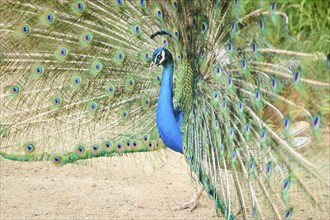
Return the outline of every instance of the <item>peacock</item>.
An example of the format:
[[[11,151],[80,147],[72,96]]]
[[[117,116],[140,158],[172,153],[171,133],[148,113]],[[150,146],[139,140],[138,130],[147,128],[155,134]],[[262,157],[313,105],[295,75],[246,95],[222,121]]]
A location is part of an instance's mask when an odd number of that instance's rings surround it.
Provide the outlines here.
[[[328,187],[326,176],[329,169],[329,160],[324,155],[326,151],[317,144],[322,138],[329,119],[329,72],[330,56],[320,48],[308,51],[301,42],[290,33],[291,18],[281,10],[281,4],[277,1],[215,0],[211,1],[193,0],[168,0],[164,1],[130,0],[6,0],[1,2],[0,43],[0,111],[0,155],[5,159],[29,162],[46,160],[60,167],[66,164],[97,157],[111,157],[138,152],[159,151],[167,148],[183,155],[193,176],[213,201],[217,215],[225,219],[294,219],[321,216]],[[195,200],[186,207],[195,208],[200,192]]]

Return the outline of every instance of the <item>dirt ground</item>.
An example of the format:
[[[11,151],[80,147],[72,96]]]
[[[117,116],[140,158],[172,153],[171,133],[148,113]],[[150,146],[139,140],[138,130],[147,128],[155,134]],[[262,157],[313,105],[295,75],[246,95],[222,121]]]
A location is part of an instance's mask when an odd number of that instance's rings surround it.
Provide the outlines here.
[[[1,175],[0,208],[0,219],[217,219],[213,203],[204,192],[197,209],[192,212],[188,210],[175,211],[181,202],[189,201],[198,190],[197,185],[191,179],[189,171],[182,156],[167,150],[159,152],[138,153],[127,156],[108,158],[100,158],[84,161],[77,164],[69,164],[62,167],[56,167],[48,162],[17,162],[6,160],[0,157]],[[319,213],[315,210],[308,210],[312,216],[307,219],[326,219],[330,215],[330,211],[327,209]],[[328,137],[326,143],[326,152],[317,151],[325,158],[329,157],[330,142]],[[328,208],[330,202],[328,198]]]
[[[7,219],[210,219],[215,218],[214,204],[204,192],[197,210],[191,212],[187,210],[177,211],[173,210],[182,202],[189,201],[196,192],[196,185],[191,180],[189,172],[182,156],[177,153],[163,152],[138,153],[133,155],[114,158],[102,158],[94,159],[78,164],[69,164],[62,167],[55,167],[48,162],[39,162],[27,163],[8,161],[0,157],[1,170],[0,219]]]

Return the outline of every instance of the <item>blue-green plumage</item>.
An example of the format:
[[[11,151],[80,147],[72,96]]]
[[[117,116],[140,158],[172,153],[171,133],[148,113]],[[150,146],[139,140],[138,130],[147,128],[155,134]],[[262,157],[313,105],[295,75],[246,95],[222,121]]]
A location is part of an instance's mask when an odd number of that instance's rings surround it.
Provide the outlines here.
[[[317,172],[321,166],[329,169],[328,162],[305,148],[314,140],[310,134],[314,133],[316,138],[322,137],[322,128],[328,123],[329,99],[325,94],[330,91],[327,79],[317,80],[316,75],[328,76],[329,58],[328,51],[305,50],[305,45],[288,34],[290,17],[279,10],[287,6],[279,1],[224,0],[220,1],[184,0],[158,1],[108,1],[102,0],[92,1],[78,0],[66,1],[19,0],[5,2],[1,6],[0,43],[0,155],[7,159],[23,161],[49,160],[59,166],[81,160],[104,156],[109,157],[129,153],[159,150],[167,147],[183,154],[191,171],[197,174],[198,180],[215,203],[217,213],[227,218],[264,219],[276,219],[306,216],[302,210],[311,210],[324,189],[322,173]],[[306,195],[306,202],[301,202],[301,195]],[[302,154],[311,159],[313,163],[304,158]],[[321,148],[313,152],[324,152]],[[328,36],[321,31],[318,35]]]
[[[157,48],[154,52],[152,58],[152,64],[157,65],[162,65],[163,67],[161,84],[156,113],[156,120],[159,134],[161,138],[165,145],[175,151],[182,153],[182,138],[181,129],[182,113],[175,112],[173,105],[173,76],[174,64],[173,59],[171,53],[167,50],[163,48]]]

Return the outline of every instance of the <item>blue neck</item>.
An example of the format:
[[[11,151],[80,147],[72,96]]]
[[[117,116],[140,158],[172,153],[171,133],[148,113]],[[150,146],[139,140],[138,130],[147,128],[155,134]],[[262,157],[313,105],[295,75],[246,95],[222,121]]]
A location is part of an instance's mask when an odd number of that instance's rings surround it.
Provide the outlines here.
[[[172,86],[172,78],[174,65],[171,59],[169,62],[163,65],[162,81],[158,100],[158,104],[156,114],[156,120],[159,133],[162,140],[166,146],[175,151],[182,153],[182,136],[179,124],[176,119],[175,114],[173,107],[173,103],[172,99],[173,95]]]

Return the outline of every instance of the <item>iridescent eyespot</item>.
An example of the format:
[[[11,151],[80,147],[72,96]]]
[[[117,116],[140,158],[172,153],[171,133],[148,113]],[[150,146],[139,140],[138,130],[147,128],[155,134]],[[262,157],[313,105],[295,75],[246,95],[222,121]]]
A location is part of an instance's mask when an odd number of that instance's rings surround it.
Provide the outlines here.
[[[174,1],[173,4],[174,9],[177,9],[177,5],[178,6],[176,1]]]
[[[25,35],[29,34],[30,32],[30,26],[26,24],[24,25],[22,25],[20,29],[20,32]]]
[[[253,52],[256,52],[256,43],[254,41],[252,44],[252,48]]]
[[[36,72],[39,74],[41,74],[43,70],[41,66],[39,66],[36,68]]]
[[[17,85],[13,85],[11,89],[12,93],[14,94],[18,94],[20,91],[20,87]]]
[[[26,35],[28,35],[30,33],[31,29],[29,25],[25,24],[24,24],[20,26],[18,30],[21,34]]]
[[[243,105],[242,102],[239,102],[239,109],[242,109]]]
[[[78,11],[83,11],[84,9],[84,3],[80,1],[79,0],[76,4],[76,7]]]
[[[260,17],[259,22],[260,29],[261,28],[263,28],[263,21]]]
[[[286,129],[289,127],[289,118],[287,117],[285,117],[283,122],[285,130]]]
[[[65,47],[59,47],[56,51],[56,58],[58,58],[60,60],[64,60],[68,57],[69,53],[69,50]]]
[[[52,23],[54,19],[54,14],[51,12],[50,12],[46,14],[46,18],[47,22]]]
[[[109,141],[108,140],[105,144],[106,148],[110,148],[111,145]]]
[[[293,211],[293,208],[289,208],[291,209],[286,210],[285,217],[286,219],[290,219],[291,216]]]
[[[234,150],[232,154],[232,159],[235,159],[236,155],[236,150]]]
[[[58,165],[62,162],[62,157],[58,156],[54,156],[52,159],[53,164]]]
[[[197,23],[195,18],[192,19],[193,26],[196,26]]]
[[[94,61],[91,65],[90,69],[90,73],[94,76],[98,75],[100,72],[101,74],[101,72],[103,68],[103,64],[100,62],[96,60],[97,61]]]
[[[258,99],[260,98],[260,92],[257,90],[255,94],[255,98]]]
[[[92,40],[91,39],[91,36],[88,32],[85,36],[85,40],[88,41]]]
[[[103,141],[103,148],[106,152],[110,152],[112,150],[112,146],[113,146],[112,142],[108,140],[107,139],[104,143]]]
[[[75,150],[76,154],[78,154],[79,156],[83,156],[85,152],[85,148],[84,145],[78,145],[76,148],[76,152]]]
[[[56,97],[54,100],[55,105],[56,104],[59,104],[60,102],[60,98]]]
[[[245,68],[246,62],[244,58],[241,62],[242,68]]]
[[[232,84],[232,78],[230,77],[229,76],[227,80],[228,86],[231,86]]]
[[[249,132],[249,124],[247,123],[245,127],[246,132]]]
[[[54,160],[56,162],[58,162],[62,159],[60,157],[56,156],[55,155]]]
[[[121,112],[120,115],[123,120],[127,119],[128,115],[128,112],[129,111],[125,110]]]
[[[61,106],[62,104],[62,98],[58,96],[56,96],[51,99],[52,107],[57,108]]]
[[[220,68],[219,66],[216,66],[215,69],[216,74],[220,74],[221,69]]]
[[[232,136],[233,134],[233,128],[230,128],[229,134]]]
[[[232,49],[232,44],[229,42],[227,46],[228,50],[231,51]]]
[[[112,83],[108,83],[110,84],[107,84],[105,90],[105,94],[110,97],[112,97],[113,96],[116,89],[114,85]]]
[[[270,163],[269,161],[266,166],[266,173],[269,174],[270,174],[271,169],[272,165],[271,161]]]
[[[321,116],[317,115],[313,118],[313,125],[315,128],[319,128],[320,126],[320,117]]]
[[[30,154],[34,152],[35,151],[35,147],[34,144],[30,143],[28,143],[24,146],[25,152],[25,153]]]
[[[88,112],[92,114],[95,114],[97,112],[98,108],[98,103],[95,101],[90,101],[87,106]]]
[[[235,30],[235,23],[236,25],[235,21],[232,21],[231,26],[232,30]]]
[[[207,30],[207,26],[206,22],[202,22],[201,29],[204,34]]]
[[[25,25],[24,25],[22,29],[24,33],[28,33],[29,31],[29,26]]]
[[[274,11],[276,10],[276,1],[274,1],[271,5],[271,10]]]
[[[261,135],[262,140],[265,140],[266,136],[266,132],[264,128],[263,130],[262,128]]]

